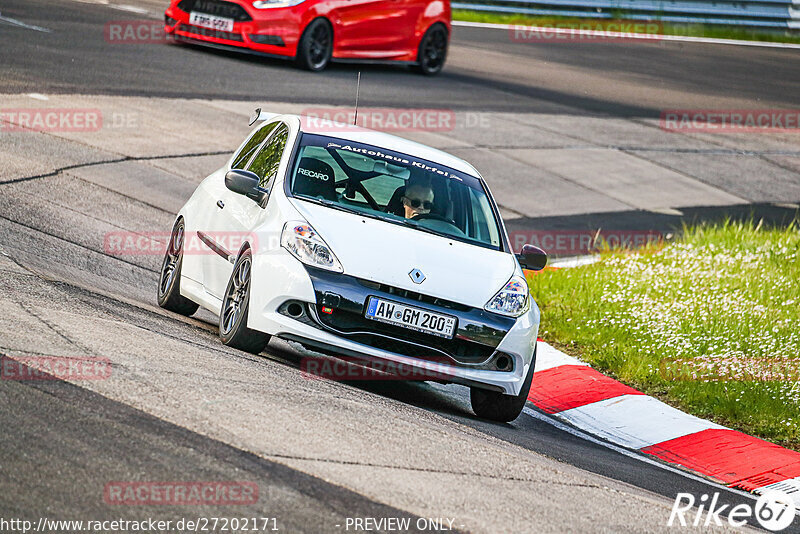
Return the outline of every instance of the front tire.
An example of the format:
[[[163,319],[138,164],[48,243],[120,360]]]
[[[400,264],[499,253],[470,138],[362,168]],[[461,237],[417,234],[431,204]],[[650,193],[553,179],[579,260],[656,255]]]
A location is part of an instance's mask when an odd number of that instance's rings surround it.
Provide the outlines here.
[[[267,334],[246,328],[249,311],[250,289],[252,259],[251,249],[245,249],[238,258],[227,286],[220,314],[219,329],[220,338],[225,345],[254,354],[260,354],[266,347],[271,337]]]
[[[472,387],[470,397],[473,410],[478,417],[498,422],[509,422],[515,420],[520,414],[525,405],[530,389],[534,372],[535,362],[535,353],[521,390],[519,394],[515,396],[508,395],[498,392]]]
[[[442,69],[445,63],[448,45],[448,34],[446,28],[441,24],[435,24],[428,29],[421,40],[418,50],[417,63],[416,67],[419,72],[426,75],[434,75],[439,73]]]
[[[295,60],[297,65],[304,69],[315,72],[320,71],[326,68],[332,56],[333,44],[333,32],[329,23],[325,19],[319,18],[311,22],[304,31],[299,42]]]
[[[182,218],[174,226],[161,268],[158,290],[158,305],[163,308],[185,316],[190,316],[196,312],[199,305],[180,295],[180,285],[184,238],[185,238],[185,226]]]

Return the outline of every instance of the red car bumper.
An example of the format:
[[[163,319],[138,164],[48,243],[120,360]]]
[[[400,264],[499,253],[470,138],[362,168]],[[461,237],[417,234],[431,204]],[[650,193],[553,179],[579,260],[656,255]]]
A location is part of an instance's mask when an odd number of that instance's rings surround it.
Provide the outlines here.
[[[172,1],[165,13],[165,32],[178,39],[192,40],[225,47],[237,47],[269,55],[294,57],[304,24],[305,10],[301,6],[258,10],[244,3],[227,2],[216,0],[212,4],[220,6],[219,15],[234,19],[233,31],[220,31],[190,24],[190,6],[195,2]]]

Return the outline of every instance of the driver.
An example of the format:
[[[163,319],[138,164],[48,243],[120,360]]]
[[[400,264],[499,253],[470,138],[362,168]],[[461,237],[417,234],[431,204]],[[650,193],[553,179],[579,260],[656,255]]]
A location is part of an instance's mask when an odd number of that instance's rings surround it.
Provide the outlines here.
[[[416,216],[430,213],[433,207],[434,193],[432,189],[429,185],[421,184],[416,184],[407,187],[402,198],[405,218],[410,219]]]

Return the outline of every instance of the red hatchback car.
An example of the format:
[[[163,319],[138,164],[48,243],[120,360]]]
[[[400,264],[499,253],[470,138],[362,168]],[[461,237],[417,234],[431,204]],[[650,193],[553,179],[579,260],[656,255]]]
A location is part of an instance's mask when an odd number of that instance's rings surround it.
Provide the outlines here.
[[[397,62],[415,65],[423,74],[437,74],[445,62],[451,26],[450,0],[172,0],[165,13],[166,32],[177,40],[195,42],[204,45],[295,59],[298,65],[312,71],[322,70],[332,61],[365,62]]]

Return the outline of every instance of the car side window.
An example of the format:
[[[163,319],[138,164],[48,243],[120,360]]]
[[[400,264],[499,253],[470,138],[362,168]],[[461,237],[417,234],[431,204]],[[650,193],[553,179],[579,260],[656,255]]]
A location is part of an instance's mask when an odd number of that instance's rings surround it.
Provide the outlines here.
[[[471,222],[472,227],[469,233],[471,237],[475,238],[484,242],[488,242],[498,247],[500,243],[500,236],[496,226],[487,224],[486,222],[493,219],[492,209],[486,196],[476,194],[474,190],[470,190],[470,202],[469,211],[467,215]]]
[[[274,130],[278,123],[274,123],[272,124],[266,125],[256,131],[246,143],[235,157],[231,169],[243,169],[257,149],[272,131]]]
[[[280,163],[281,157],[286,146],[289,131],[287,125],[281,124],[267,141],[252,161],[247,170],[255,173],[260,178],[259,187],[266,189],[277,173]]]

